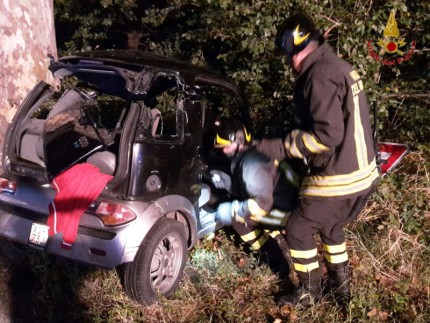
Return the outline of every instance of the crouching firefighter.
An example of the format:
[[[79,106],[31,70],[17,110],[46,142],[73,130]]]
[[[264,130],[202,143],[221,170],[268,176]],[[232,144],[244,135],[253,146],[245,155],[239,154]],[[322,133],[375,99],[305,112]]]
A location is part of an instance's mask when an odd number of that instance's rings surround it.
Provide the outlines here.
[[[231,159],[231,177],[224,172],[211,170],[213,186],[228,191],[233,201],[221,203],[217,209],[215,220],[227,226],[232,226],[242,240],[254,250],[259,252],[268,263],[269,267],[282,278],[287,278],[290,271],[288,261],[288,250],[286,242],[280,230],[285,228],[289,213],[295,205],[298,197],[299,180],[291,166],[284,162],[273,161],[257,151],[256,147],[251,145],[251,135],[242,123],[235,121],[226,121],[218,125],[215,140],[215,148],[221,148],[224,154]]]

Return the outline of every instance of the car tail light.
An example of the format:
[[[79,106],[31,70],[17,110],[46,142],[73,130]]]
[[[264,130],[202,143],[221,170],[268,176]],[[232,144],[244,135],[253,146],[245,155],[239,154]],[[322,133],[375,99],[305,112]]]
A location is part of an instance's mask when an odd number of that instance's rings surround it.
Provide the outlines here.
[[[15,194],[17,185],[16,186],[16,182],[5,178],[0,177],[0,192],[6,192],[11,194]]]
[[[119,203],[110,202],[104,201],[96,201],[88,208],[88,212],[89,212],[95,215],[102,221],[105,226],[115,226],[124,224],[129,222],[133,220],[137,217],[134,211],[132,210],[126,205]]]

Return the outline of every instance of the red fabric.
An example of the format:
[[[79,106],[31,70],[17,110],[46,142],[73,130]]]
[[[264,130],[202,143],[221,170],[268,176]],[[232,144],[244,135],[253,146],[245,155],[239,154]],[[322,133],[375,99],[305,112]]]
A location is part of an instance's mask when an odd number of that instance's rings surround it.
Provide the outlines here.
[[[49,227],[49,236],[59,233],[63,233],[63,246],[68,250],[76,239],[79,222],[81,216],[85,211],[98,196],[109,181],[113,176],[107,175],[100,172],[96,166],[86,163],[74,165],[74,166],[57,176],[52,182],[52,184],[56,190],[56,195],[53,201],[49,206],[49,215],[47,223]]]

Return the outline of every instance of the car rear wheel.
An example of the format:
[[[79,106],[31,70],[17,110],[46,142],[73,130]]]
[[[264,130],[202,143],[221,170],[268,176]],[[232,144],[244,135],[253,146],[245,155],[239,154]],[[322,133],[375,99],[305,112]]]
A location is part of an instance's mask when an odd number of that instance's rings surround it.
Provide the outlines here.
[[[128,295],[135,300],[145,305],[149,305],[157,302],[157,295],[170,296],[177,288],[182,277],[184,267],[186,262],[187,250],[186,237],[183,224],[175,220],[168,218],[160,218],[155,224],[148,233],[143,241],[133,262],[124,264],[124,283],[125,289]]]

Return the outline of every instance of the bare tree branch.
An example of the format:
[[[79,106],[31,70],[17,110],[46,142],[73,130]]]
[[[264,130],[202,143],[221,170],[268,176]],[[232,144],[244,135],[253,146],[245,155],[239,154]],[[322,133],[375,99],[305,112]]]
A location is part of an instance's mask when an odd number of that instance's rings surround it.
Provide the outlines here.
[[[392,98],[406,99],[407,98],[416,98],[421,99],[430,98],[430,93],[393,93],[391,94],[387,94],[382,96],[383,99]]]
[[[324,32],[323,36],[326,40],[329,36],[331,31],[335,28],[341,24],[336,24],[334,25],[333,25]]]

